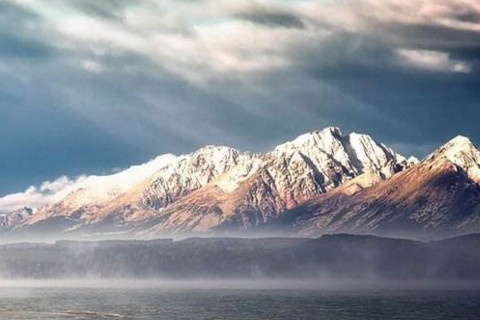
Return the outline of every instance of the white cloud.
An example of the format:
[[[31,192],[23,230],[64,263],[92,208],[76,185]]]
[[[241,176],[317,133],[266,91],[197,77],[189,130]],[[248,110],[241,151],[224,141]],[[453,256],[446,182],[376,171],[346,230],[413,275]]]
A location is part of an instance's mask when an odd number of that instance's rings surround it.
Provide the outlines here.
[[[39,15],[38,27],[26,36],[48,44],[55,52],[51,59],[30,66],[25,64],[18,68],[8,60],[5,69],[15,75],[33,79],[48,79],[41,94],[54,97],[55,104],[67,106],[105,131],[134,146],[149,151],[160,146],[166,150],[180,150],[207,143],[220,143],[246,147],[259,146],[275,135],[279,136],[333,122],[361,124],[356,115],[372,114],[367,118],[383,124],[398,122],[399,117],[390,113],[387,106],[368,106],[377,99],[366,99],[349,88],[364,71],[390,73],[405,65],[414,68],[456,73],[474,72],[474,62],[463,61],[447,52],[458,52],[459,56],[478,42],[474,31],[480,30],[480,23],[473,18],[480,12],[480,4],[474,0],[357,0],[318,0],[296,1],[272,0],[197,0],[193,1],[159,0],[113,1],[126,7],[119,8],[108,1],[34,0],[10,0]],[[289,26],[278,21],[283,14],[298,22]],[[270,129],[268,133],[261,133],[263,127]],[[343,112],[333,110],[338,104]],[[90,10],[81,10],[85,4]]]
[[[240,1],[204,0],[193,2],[159,1],[141,1],[136,4],[123,9],[121,20],[100,19],[94,16],[89,16],[77,9],[68,8],[67,2],[52,1],[53,5],[39,5],[34,1],[21,1],[24,5],[39,12],[65,39],[59,39],[60,44],[67,39],[78,44],[83,48],[99,46],[113,50],[127,50],[148,56],[162,65],[186,75],[189,67],[202,72],[258,71],[263,68],[282,67],[287,58],[281,54],[300,37],[307,33],[324,29],[326,24],[347,32],[373,32],[368,29],[377,23],[426,24],[443,26],[457,29],[480,30],[480,24],[461,20],[457,18],[459,12],[480,12],[480,5],[475,0],[456,0],[442,1],[428,0],[412,1],[396,0],[326,1],[308,1],[286,3],[282,1]],[[305,21],[308,28],[300,32],[284,29],[271,28],[257,24],[237,21],[235,15],[246,11],[269,12],[288,12]],[[318,37],[315,41],[321,41],[323,37]]]
[[[84,60],[81,64],[82,68],[86,70],[87,71],[95,73],[101,72],[103,71],[103,67],[102,64],[97,61],[89,60]]]
[[[50,194],[54,194],[61,191],[62,190],[71,185],[84,179],[84,176],[80,176],[80,177],[74,180],[71,179],[66,176],[62,176],[62,177],[55,179],[57,180],[50,181],[46,181],[42,183],[39,189],[42,193]]]
[[[471,72],[471,67],[465,62],[457,60],[452,60],[448,53],[440,52],[436,51],[420,50],[403,49],[399,49],[397,52],[402,61],[406,64],[418,68],[425,69],[434,71],[449,72],[467,73]]]
[[[90,14],[67,1],[52,1],[45,5],[31,0],[22,0],[17,2],[41,15],[57,37],[49,37],[60,47],[80,52],[102,51],[110,53],[127,52],[143,56],[156,63],[159,67],[197,84],[205,80],[226,77],[239,79],[243,76],[287,67],[300,62],[292,53],[294,47],[304,51],[321,49],[325,40],[343,32],[361,35],[382,35],[383,41],[399,41],[394,29],[386,32],[382,25],[423,25],[438,26],[461,30],[480,31],[480,23],[458,19],[459,14],[480,14],[480,6],[476,0],[450,0],[446,1],[426,0],[412,1],[394,0],[326,1],[273,1],[249,0],[231,1],[227,0],[163,1],[141,0],[117,10],[118,19],[105,19]],[[398,53],[413,63],[423,64],[427,69],[455,72],[470,72],[470,67],[464,63],[452,61],[442,53],[412,50],[402,50]],[[259,14],[288,13],[303,23],[306,28],[276,28],[240,18],[247,12]],[[100,72],[106,67],[92,60],[80,57],[79,65],[89,72]],[[116,10],[107,5],[105,10]],[[102,3],[94,5],[102,9]]]
[[[43,182],[40,187],[32,186],[28,187],[25,191],[6,195],[0,198],[0,213],[10,212],[23,207],[29,207],[34,209],[56,201],[65,194],[62,191],[78,182],[83,180],[84,176],[73,180],[65,176],[63,176],[55,180]]]
[[[79,197],[74,198],[71,204],[80,205],[91,203],[100,203],[108,200],[120,193],[125,191],[148,178],[158,170],[178,158],[173,155],[166,154],[139,165],[135,165],[123,170],[110,175],[96,176],[98,175],[82,175],[72,179],[66,176],[63,176],[51,181],[45,181],[38,186],[30,186],[25,191],[6,195],[0,198],[0,213],[10,212],[19,208],[28,207],[36,209],[56,202],[75,192]]]

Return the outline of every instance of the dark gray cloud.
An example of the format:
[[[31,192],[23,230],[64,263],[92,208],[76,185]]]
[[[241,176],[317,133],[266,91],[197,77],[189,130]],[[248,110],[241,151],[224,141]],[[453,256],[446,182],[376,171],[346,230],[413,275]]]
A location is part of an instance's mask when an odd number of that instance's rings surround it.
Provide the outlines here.
[[[235,14],[235,18],[246,20],[255,23],[272,27],[298,28],[304,28],[305,26],[303,22],[299,17],[294,14],[286,12],[277,11],[255,10],[250,11],[242,12]]]
[[[41,23],[41,19],[38,15],[31,11],[8,2],[0,2],[0,31],[0,55],[3,59],[14,58],[24,58],[41,59],[51,56],[55,51],[48,42],[43,41],[36,37],[37,33],[37,29]]]
[[[0,41],[1,45],[0,50],[0,55],[4,58],[24,58],[41,59],[50,57],[54,54],[55,50],[51,47],[40,41],[33,40],[30,38],[19,36],[12,34],[4,33],[0,35]]]
[[[264,150],[304,132],[330,125],[340,126],[344,131],[366,132],[407,154],[424,155],[437,145],[457,134],[467,135],[480,142],[477,120],[480,116],[478,85],[480,52],[477,13],[470,5],[458,12],[458,1],[450,0],[451,10],[437,11],[434,1],[422,0],[423,10],[413,10],[416,6],[411,1],[385,0],[391,6],[371,0],[362,0],[364,6],[326,5],[314,1],[301,3],[280,1],[262,7],[247,1],[242,4],[210,0],[164,2],[148,1],[71,1],[52,1],[49,6],[21,5],[10,2],[0,3],[0,106],[0,193],[15,191],[64,174],[98,173],[144,161],[158,154],[168,152],[185,153],[205,144],[225,144],[245,149]]]
[[[465,10],[460,10],[456,13],[455,13],[453,17],[458,20],[462,22],[465,22],[476,23],[480,22],[480,16],[478,12],[471,11]]]
[[[6,2],[0,2],[0,16],[3,18],[0,20],[0,24],[5,27],[6,26],[13,26],[14,21],[15,22],[31,20],[35,20],[39,19],[38,15],[37,15],[30,10],[20,7],[16,4],[4,1]]]
[[[432,70],[414,69],[398,65],[398,57],[394,48],[382,42],[356,37],[346,36],[340,37],[336,36],[326,49],[317,54],[304,56],[302,64],[303,70],[319,81],[325,82],[340,92],[363,104],[365,109],[352,109],[350,105],[332,112],[331,117],[340,120],[343,126],[352,130],[367,132],[382,140],[399,147],[399,151],[423,156],[441,143],[458,134],[463,134],[479,141],[480,137],[476,119],[480,118],[480,110],[478,106],[480,95],[474,88],[480,79],[475,68],[479,56],[471,48],[465,51],[460,47],[450,47],[451,57],[461,59],[473,67],[473,72],[467,74],[463,73],[437,72]],[[439,49],[436,45],[421,48],[432,50]],[[324,112],[319,105],[311,111]]]
[[[140,5],[145,2],[140,0],[139,1],[117,0],[104,1],[86,0],[66,0],[72,7],[77,9],[85,14],[100,18],[116,20],[121,20],[126,9]]]

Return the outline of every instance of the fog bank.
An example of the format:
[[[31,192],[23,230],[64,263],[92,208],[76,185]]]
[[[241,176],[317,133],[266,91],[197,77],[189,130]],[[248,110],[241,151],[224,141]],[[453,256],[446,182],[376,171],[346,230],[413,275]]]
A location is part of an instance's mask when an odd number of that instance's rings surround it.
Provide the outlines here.
[[[13,281],[19,279],[52,280],[65,280],[65,284],[72,283],[73,279],[78,279],[77,284],[95,282],[99,279],[112,279],[109,284],[125,283],[113,279],[135,279],[142,283],[189,285],[196,283],[243,283],[247,280],[265,283],[315,283],[320,284],[337,283],[396,283],[421,282],[426,284],[435,283],[447,283],[476,282],[480,280],[480,235],[472,235],[427,243],[417,241],[353,235],[331,235],[315,239],[293,238],[240,239],[236,238],[195,238],[178,241],[163,239],[148,241],[109,241],[89,242],[61,241],[51,244],[29,243],[4,245],[0,247],[0,279]]]

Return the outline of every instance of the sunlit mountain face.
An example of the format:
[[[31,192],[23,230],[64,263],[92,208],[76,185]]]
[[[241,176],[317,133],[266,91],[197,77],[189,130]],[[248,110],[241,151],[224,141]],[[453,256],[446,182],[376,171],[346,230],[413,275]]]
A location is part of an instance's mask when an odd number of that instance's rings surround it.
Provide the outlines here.
[[[122,232],[139,236],[152,236],[164,233],[199,232],[210,232],[216,229],[248,229],[262,225],[281,216],[284,212],[318,195],[326,193],[352,181],[362,180],[365,188],[415,164],[418,160],[405,158],[367,135],[352,133],[344,136],[337,127],[329,127],[323,130],[304,134],[292,141],[280,145],[265,153],[249,153],[226,147],[206,146],[190,154],[180,156],[168,155],[159,156],[153,160],[110,175],[80,177],[75,182],[62,178],[49,184],[59,186],[57,191],[37,195],[46,203],[35,208],[35,213],[24,217],[14,224],[3,229],[14,233],[34,231],[38,232],[47,227],[49,232],[66,233]],[[28,195],[24,193],[15,197],[28,199]]]
[[[109,175],[80,177],[73,181],[64,177],[49,183],[51,189],[47,192],[29,191],[4,197],[2,201],[6,202],[10,199],[25,199],[20,208],[3,213],[2,236],[8,240],[30,237],[34,239],[97,238],[121,237],[143,239],[143,238],[230,235],[259,237],[268,235],[314,237],[329,233],[351,233],[429,239],[463,234],[479,231],[480,177],[480,151],[468,137],[456,136],[421,160],[400,155],[384,144],[367,135],[355,133],[343,134],[338,127],[328,127],[322,130],[307,133],[262,153],[248,152],[222,146],[206,146],[189,154],[177,156],[171,154],[161,155],[152,160]],[[29,193],[37,195],[29,204]]]

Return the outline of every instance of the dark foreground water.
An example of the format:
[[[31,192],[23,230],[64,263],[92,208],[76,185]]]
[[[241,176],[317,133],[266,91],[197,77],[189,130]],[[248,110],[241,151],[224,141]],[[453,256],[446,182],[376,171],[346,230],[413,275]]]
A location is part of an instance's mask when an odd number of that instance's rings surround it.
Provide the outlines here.
[[[107,287],[86,285],[82,286],[71,286],[67,283],[60,286],[48,285],[35,286],[24,284],[17,286],[11,283],[2,286],[0,281],[0,319],[185,319],[288,319],[365,320],[373,319],[454,320],[480,319],[480,291],[471,289],[467,290],[449,289],[434,290],[426,289],[351,288],[316,288],[279,288],[271,287],[250,289],[246,286],[173,286],[131,286]]]

